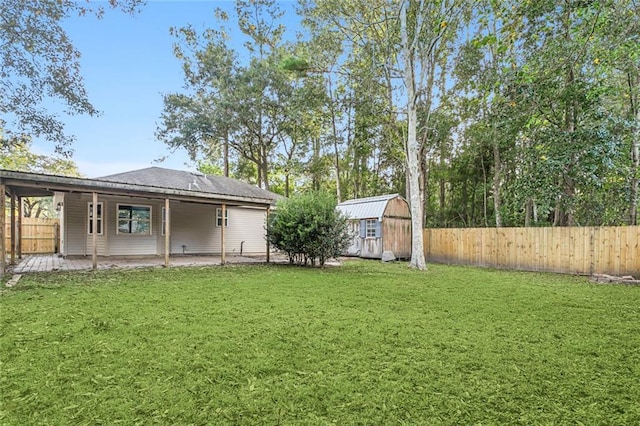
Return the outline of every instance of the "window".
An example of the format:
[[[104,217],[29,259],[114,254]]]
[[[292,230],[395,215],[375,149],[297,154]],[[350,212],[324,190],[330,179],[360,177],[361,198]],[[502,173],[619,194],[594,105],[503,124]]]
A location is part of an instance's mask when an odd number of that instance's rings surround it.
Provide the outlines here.
[[[216,226],[221,228],[222,224],[222,209],[217,207],[216,212]],[[229,209],[227,209],[229,208],[225,209],[225,227],[228,227]]]
[[[122,234],[151,235],[151,206],[122,205],[118,204],[118,222],[117,233]]]
[[[103,234],[103,203],[99,202],[96,206],[96,227],[98,236]],[[87,215],[88,219],[88,225],[87,229],[89,235],[93,234],[93,220],[92,222],[93,214],[93,203],[88,203],[88,211]]]
[[[366,237],[369,238],[373,238],[377,237],[378,221],[374,219],[367,219],[366,222]]]
[[[381,236],[380,222],[376,219],[364,219],[360,221],[360,238],[377,238]]]

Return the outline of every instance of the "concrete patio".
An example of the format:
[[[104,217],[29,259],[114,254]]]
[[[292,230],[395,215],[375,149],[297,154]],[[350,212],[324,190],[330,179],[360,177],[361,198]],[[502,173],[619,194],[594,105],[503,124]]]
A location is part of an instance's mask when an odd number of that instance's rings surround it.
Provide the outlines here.
[[[66,258],[55,255],[27,255],[22,260],[18,259],[15,265],[8,265],[8,273],[19,274],[41,272],[87,270],[92,270],[92,257],[72,257]],[[123,258],[103,257],[98,257],[98,269],[102,270],[109,269],[160,267],[164,266],[164,257],[156,256],[152,257]],[[220,256],[171,256],[168,267],[201,266],[221,265]],[[240,264],[261,263],[265,262],[267,258],[257,257],[233,256],[226,255],[226,264]]]

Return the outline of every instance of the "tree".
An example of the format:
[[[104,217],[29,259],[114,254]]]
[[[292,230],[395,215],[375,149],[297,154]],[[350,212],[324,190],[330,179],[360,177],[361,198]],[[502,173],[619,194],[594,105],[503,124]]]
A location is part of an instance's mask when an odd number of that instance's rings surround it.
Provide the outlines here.
[[[31,141],[27,139],[9,144],[3,143],[0,147],[0,169],[37,173],[41,173],[68,176],[79,177],[80,175],[76,165],[72,160],[58,156],[49,156],[32,153],[30,147]],[[51,201],[51,197],[25,197],[23,207],[23,217],[34,217],[53,216],[55,213]]]
[[[48,112],[44,105],[49,98],[61,102],[68,107],[67,113],[96,115],[98,111],[90,102],[83,84],[79,62],[80,54],[71,42],[62,26],[63,21],[75,15],[93,14],[99,18],[105,13],[105,6],[71,0],[1,0],[0,5],[0,112],[3,117],[0,121],[0,129],[4,129],[4,143],[18,143],[23,136],[42,137],[54,143],[58,153],[69,154],[73,138],[65,134],[64,125],[55,114]],[[131,14],[137,11],[143,0],[109,0],[109,6]]]
[[[267,227],[268,240],[270,244],[286,253],[289,259],[290,263],[307,264],[324,266],[327,259],[338,256],[344,253],[352,238],[347,227],[347,217],[336,209],[336,203],[334,199],[325,193],[310,191],[303,194],[278,202],[277,209],[270,215]]]
[[[281,42],[284,27],[277,22],[283,14],[273,0],[236,1],[237,26],[247,38],[245,45],[249,55],[245,63],[239,63],[236,54],[228,45],[228,37],[224,30],[207,30],[200,35],[191,27],[172,30],[179,40],[173,51],[183,63],[187,93],[165,95],[165,110],[156,136],[172,147],[184,147],[193,158],[201,153],[210,162],[215,162],[221,146],[231,148],[239,158],[254,165],[249,169],[255,172],[258,184],[268,190],[270,186],[270,174],[285,141],[303,134],[303,132],[291,132],[292,117],[288,114],[300,105],[298,91],[304,91],[308,89],[295,85],[293,77],[283,70],[280,64],[287,55],[287,46]],[[221,23],[228,21],[229,17],[225,11],[217,10],[217,17]]]
[[[423,245],[423,233],[424,222],[423,213],[425,197],[425,145],[427,139],[418,140],[418,107],[421,102],[427,116],[424,123],[429,124],[434,94],[434,84],[437,66],[443,67],[440,61],[449,46],[448,41],[452,40],[465,10],[464,3],[456,0],[444,0],[437,2],[415,2],[408,0],[403,0],[400,5],[399,19],[400,23],[400,36],[399,53],[402,65],[401,72],[406,93],[407,135],[406,145],[408,188],[412,218],[412,253],[411,266],[420,269],[426,269]]]

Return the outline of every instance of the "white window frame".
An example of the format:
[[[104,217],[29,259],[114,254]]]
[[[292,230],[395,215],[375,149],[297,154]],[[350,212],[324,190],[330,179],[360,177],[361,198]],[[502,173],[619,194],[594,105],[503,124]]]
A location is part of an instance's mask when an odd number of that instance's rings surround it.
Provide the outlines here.
[[[140,205],[132,204],[118,203],[116,209],[116,234],[128,235],[143,236],[152,236],[152,223],[153,217],[152,210],[152,206],[148,205]],[[122,207],[126,207],[131,209],[131,211],[135,208],[139,208],[148,209],[149,213],[149,217],[148,221],[143,221],[144,223],[148,222],[148,233],[128,232],[120,232],[120,222],[126,220],[129,224],[129,228],[131,231],[131,224],[135,221],[131,218],[120,218],[120,211]]]
[[[377,236],[377,230],[378,228],[377,219],[366,219],[365,230],[365,238],[376,238]]]
[[[96,226],[99,231],[97,235],[104,235],[104,202],[98,202],[96,212]],[[92,201],[87,204],[87,220],[88,218],[87,227],[87,235],[93,235],[92,228]]]
[[[222,221],[222,208],[216,208],[216,227],[221,227]],[[225,208],[225,227],[228,228],[229,226],[229,208]]]

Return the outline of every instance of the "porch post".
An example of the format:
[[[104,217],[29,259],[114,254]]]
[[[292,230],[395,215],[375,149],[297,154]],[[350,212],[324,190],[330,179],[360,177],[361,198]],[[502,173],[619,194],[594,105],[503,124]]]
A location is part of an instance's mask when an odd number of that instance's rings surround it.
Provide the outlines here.
[[[92,192],[92,211],[91,218],[92,224],[91,222],[92,236],[92,266],[93,270],[97,270],[97,236],[98,232],[97,227],[97,202],[98,204],[97,192]]]
[[[6,244],[5,240],[6,236],[5,227],[5,204],[6,200],[5,191],[5,186],[0,179],[0,277],[4,276],[6,269]]]
[[[170,223],[170,202],[168,198],[165,198],[165,206],[164,229],[165,234],[164,247],[164,267],[169,267],[170,238],[170,234],[171,230]]]
[[[221,217],[222,215],[221,222],[221,264],[224,265],[226,261],[225,251],[225,230],[226,220],[225,222],[226,214],[226,204],[223,203],[221,209]]]
[[[10,193],[10,221],[11,225],[10,234],[10,264],[15,266],[16,250],[16,216],[15,212],[16,208],[16,196],[13,190]]]
[[[268,231],[266,231],[266,262],[269,263],[270,261],[270,245],[268,235]],[[268,226],[270,212],[270,208],[268,207],[267,206],[266,213],[266,225]]]
[[[18,195],[17,202],[18,211],[16,233],[17,231],[16,240],[16,249],[18,258],[22,260],[22,229],[23,207],[23,198]]]

